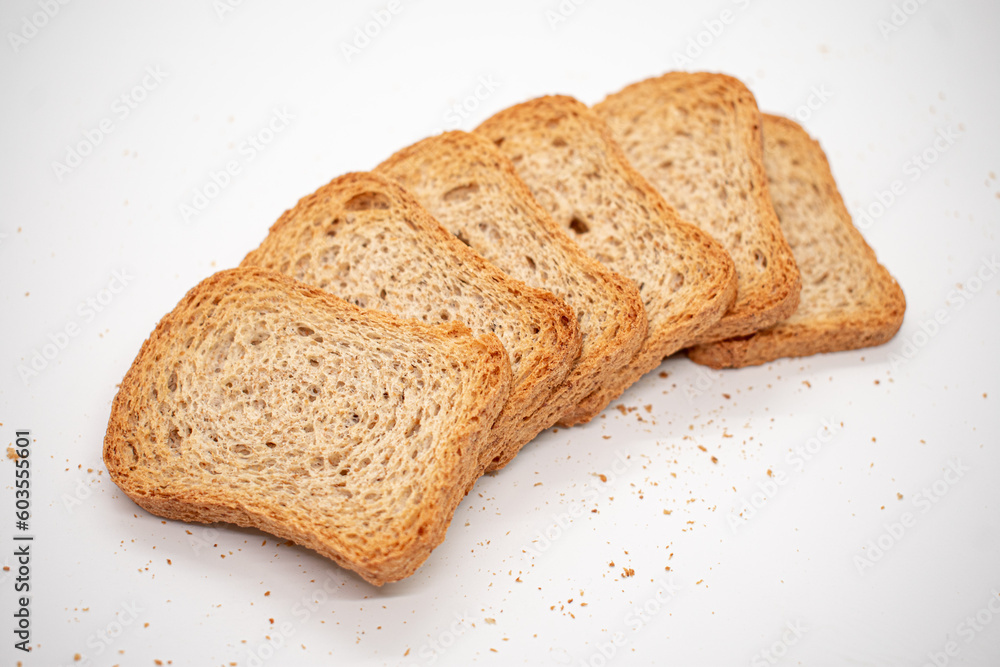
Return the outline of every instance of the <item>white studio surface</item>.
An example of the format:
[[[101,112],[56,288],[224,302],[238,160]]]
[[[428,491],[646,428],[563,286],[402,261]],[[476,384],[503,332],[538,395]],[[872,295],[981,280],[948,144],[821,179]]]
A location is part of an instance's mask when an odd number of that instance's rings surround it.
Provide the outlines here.
[[[343,3],[218,0],[170,2],[10,0],[0,10],[3,103],[0,127],[0,442],[5,450],[25,427],[32,433],[31,654],[15,650],[14,463],[0,464],[0,561],[13,569],[0,573],[1,665],[598,665],[1000,665],[1000,344],[1000,279],[996,276],[1000,214],[1000,44],[1000,4],[986,0],[869,2],[719,1],[713,3],[573,1],[478,3],[438,0]],[[308,550],[285,545],[255,530],[165,522],[139,509],[110,482],[101,459],[102,438],[115,388],[156,321],[202,278],[238,263],[286,208],[338,174],[371,168],[398,149],[441,129],[470,129],[495,111],[538,95],[565,92],[591,104],[628,83],[677,68],[726,72],[746,81],[763,110],[797,116],[826,149],[846,202],[879,257],[904,287],[909,308],[900,334],[883,347],[714,373],[683,358],[669,359],[588,426],[545,432],[501,473],[482,479],[457,511],[447,539],[411,579],[377,589]],[[48,344],[49,357],[37,373],[23,372]],[[377,18],[383,22],[366,44],[356,35]]]

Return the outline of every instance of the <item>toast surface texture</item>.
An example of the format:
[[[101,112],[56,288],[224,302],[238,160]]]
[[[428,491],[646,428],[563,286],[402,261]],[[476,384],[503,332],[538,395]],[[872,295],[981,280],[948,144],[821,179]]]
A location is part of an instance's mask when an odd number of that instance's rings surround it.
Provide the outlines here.
[[[746,335],[787,318],[796,310],[800,291],[800,277],[793,255],[784,237],[770,199],[763,162],[761,138],[761,117],[753,94],[739,81],[729,76],[705,73],[674,72],[628,86],[593,108],[608,123],[614,136],[635,168],[652,183],[685,220],[692,221],[719,241],[732,257],[738,274],[738,297],[734,305],[700,342],[705,342]]]
[[[879,345],[891,339],[901,326],[906,306],[904,294],[896,281],[878,261],[875,254],[853,223],[839,192],[822,146],[794,121],[779,116],[764,116],[764,155],[772,200],[802,275],[801,299],[797,311],[783,322],[749,336],[691,348],[688,355],[696,362],[718,368],[757,365],[782,357],[795,357]]]
[[[355,307],[327,293],[266,270],[235,269],[215,274],[191,290],[143,343],[113,402],[103,453],[112,480],[141,507],[163,517],[203,523],[222,521],[263,530],[313,549],[378,586],[411,575],[443,538],[456,507],[479,476],[479,452],[487,447],[492,425],[509,391],[511,375],[505,349],[494,335],[475,338],[462,324],[424,326],[407,319]]]
[[[399,182],[449,231],[505,273],[532,286],[548,290],[566,302],[576,312],[583,348],[574,368],[541,409],[548,413],[547,421],[570,425],[592,419],[608,404],[588,400],[588,412],[578,412],[585,400],[607,385],[630,363],[647,335],[647,318],[638,289],[632,281],[610,270],[584,252],[533,198],[530,191],[517,175],[513,165],[488,139],[465,132],[455,131],[428,138],[396,153],[374,170]]]
[[[502,111],[485,121],[475,132],[491,140],[509,158],[535,198],[563,230],[592,257],[637,283],[648,318],[648,336],[628,367],[593,400],[605,405],[671,354],[697,340],[729,309],[735,299],[736,277],[734,265],[721,246],[706,233],[682,221],[657,191],[631,167],[603,121],[582,103],[568,96],[548,96],[526,102]]]
[[[530,439],[549,426],[536,411],[569,373],[582,347],[574,312],[558,298],[507,276],[448,232],[403,188],[382,176],[367,172],[343,175],[303,199],[276,222],[261,245],[246,256],[242,265],[271,269],[330,292],[358,306],[390,312],[429,324],[459,320],[477,334],[495,333],[509,354],[514,377],[510,396],[494,426],[494,444],[483,460],[483,469],[503,467]]]

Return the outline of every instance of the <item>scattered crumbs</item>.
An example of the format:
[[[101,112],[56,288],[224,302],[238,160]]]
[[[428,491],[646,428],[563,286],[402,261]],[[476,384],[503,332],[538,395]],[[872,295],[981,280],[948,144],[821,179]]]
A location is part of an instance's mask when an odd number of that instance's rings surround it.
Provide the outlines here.
[[[615,566],[614,560],[609,563],[609,568],[614,568]]]
[[[768,477],[773,477],[773,473],[771,469],[767,469],[766,473]]]
[[[716,456],[712,456],[711,459],[714,465],[718,463],[718,459]]]
[[[411,649],[407,648],[403,655],[405,657],[409,655]]]
[[[699,449],[703,452],[707,452],[707,449],[702,445],[698,445],[698,449]]]
[[[695,581],[695,585],[699,585],[703,583],[703,581],[705,580],[701,579],[696,582]]]
[[[272,626],[274,623],[274,618],[269,618],[269,622]]]
[[[722,396],[726,399],[728,400],[731,399],[731,395],[727,393],[723,393]]]
[[[484,618],[484,620],[487,624],[491,625],[495,625],[497,621],[493,618]]]
[[[607,478],[605,474],[602,473],[597,475],[601,481],[606,483],[607,482]]]
[[[669,377],[669,373],[665,372],[666,371],[662,371],[658,374],[660,378],[665,379]]]
[[[490,648],[490,651],[496,653],[498,653],[498,650],[494,648]]]
[[[901,493],[897,492],[897,498],[898,500],[902,500],[904,496]]]
[[[803,380],[802,383],[803,384],[808,388],[811,388],[811,383],[807,380]]]
[[[635,573],[634,569],[630,568],[624,568],[623,571],[622,576],[626,578],[628,577],[632,577],[636,574]]]
[[[623,404],[617,404],[616,409],[623,415],[627,415],[627,409],[625,405]]]
[[[264,594],[265,597],[270,596],[271,592],[272,591],[266,591]]]
[[[643,406],[647,413],[651,413],[653,408],[654,407],[650,404]]]
[[[156,659],[155,658],[154,663],[155,665],[162,666],[163,664],[162,660]]]
[[[13,460],[18,458],[17,452],[16,451],[13,446],[8,446],[7,451],[7,458]]]

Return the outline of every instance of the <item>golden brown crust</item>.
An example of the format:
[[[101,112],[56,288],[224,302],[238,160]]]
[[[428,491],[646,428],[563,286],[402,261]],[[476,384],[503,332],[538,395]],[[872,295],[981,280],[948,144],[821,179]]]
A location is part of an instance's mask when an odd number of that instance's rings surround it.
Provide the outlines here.
[[[374,173],[350,173],[337,178],[305,198],[281,216],[259,248],[248,254],[241,265],[271,268],[327,290],[357,304],[431,322],[440,314],[463,322],[478,333],[496,333],[508,349],[514,373],[511,395],[494,427],[493,446],[482,461],[484,470],[512,457],[541,430],[551,425],[536,411],[570,372],[583,344],[574,312],[558,297],[507,276],[444,229],[411,194],[391,180]]]
[[[580,404],[610,383],[631,362],[647,334],[647,318],[636,284],[587,255],[552,219],[536,201],[508,158],[488,140],[475,134],[453,131],[425,139],[394,154],[375,170],[390,177],[414,194],[445,228],[510,275],[536,287],[552,291],[578,313],[584,348],[572,372],[539,409],[547,414],[543,422],[588,421],[604,409],[612,397],[589,401],[581,412]]]
[[[736,78],[720,74],[672,72],[631,85],[609,96],[593,109],[611,125],[612,133],[633,165],[688,219],[715,236],[732,256],[739,274],[738,296],[734,306],[698,341],[703,343],[748,334],[783,320],[796,310],[801,285],[798,270],[770,201],[761,145],[761,117],[753,94]],[[735,133],[718,146],[713,143],[728,126]],[[708,174],[704,164],[717,160],[719,173]],[[672,146],[678,154],[669,153]]]
[[[642,376],[658,366],[662,359],[699,339],[732,304],[736,296],[736,272],[729,255],[708,234],[683,221],[661,196],[629,163],[604,122],[582,103],[568,96],[545,96],[505,109],[484,122],[475,132],[492,140],[515,164],[518,174],[563,229],[577,229],[582,219],[589,229],[573,237],[588,254],[638,283],[650,323],[646,340],[625,372],[581,404],[577,413],[561,421],[570,425],[585,420],[596,405],[606,405]]]
[[[770,115],[764,117],[765,155],[774,203],[802,271],[802,298],[798,311],[783,322],[751,335],[692,348],[688,355],[696,362],[717,368],[757,365],[783,357],[795,357],[880,345],[893,337],[901,325],[905,310],[905,298],[898,284],[881,264],[853,223],[837,187],[826,156],[820,145],[792,120]]]
[[[468,329],[458,324],[430,327],[382,313],[357,308],[333,296],[270,271],[248,268],[219,272],[192,289],[171,313],[165,316],[142,346],[113,402],[102,453],[112,480],[133,500],[148,511],[169,518],[206,523],[224,521],[258,528],[312,548],[377,585],[409,576],[443,539],[455,508],[480,474],[478,451],[486,448],[491,426],[509,390],[511,375],[506,353],[495,336],[472,337]],[[420,502],[406,503],[396,517],[369,511],[363,503],[337,505],[332,492],[345,473],[330,466],[299,471],[303,453],[294,451],[275,457],[267,474],[252,473],[242,458],[264,443],[234,442],[210,416],[211,404],[179,405],[180,389],[209,392],[219,389],[217,376],[184,370],[220,363],[239,363],[246,351],[220,362],[214,345],[222,330],[253,319],[265,311],[290,326],[309,320],[336,350],[344,330],[369,332],[348,342],[377,359],[382,339],[397,343],[392,350],[413,346],[414,351],[397,353],[396,364],[419,363],[418,355],[439,360],[435,363],[458,363],[454,374],[468,389],[442,403],[447,419],[426,420],[425,428],[445,427],[425,441],[430,448],[421,459],[434,464],[410,483],[419,484]],[[292,493],[290,501],[279,502],[274,480],[286,479],[331,490],[329,497]],[[265,381],[280,382],[287,374],[273,358],[271,367],[256,358],[246,374],[259,373]],[[170,421],[182,410],[201,410],[194,431],[178,436]],[[341,394],[334,398],[320,395],[317,411],[323,419],[341,403],[366,400]],[[240,411],[246,431],[264,439],[266,423],[254,421],[246,407]],[[332,441],[311,456],[368,445]],[[401,448],[384,454],[387,461],[410,458]],[[304,421],[302,417],[275,414],[274,419],[292,424]],[[216,465],[233,469],[229,475],[203,472]],[[235,479],[250,474],[249,485],[240,485]],[[350,528],[331,527],[331,516]],[[414,446],[411,439],[398,441],[398,447]],[[214,438],[204,437],[199,428],[215,434]],[[360,515],[342,517],[348,508]],[[386,484],[404,484],[396,478]]]

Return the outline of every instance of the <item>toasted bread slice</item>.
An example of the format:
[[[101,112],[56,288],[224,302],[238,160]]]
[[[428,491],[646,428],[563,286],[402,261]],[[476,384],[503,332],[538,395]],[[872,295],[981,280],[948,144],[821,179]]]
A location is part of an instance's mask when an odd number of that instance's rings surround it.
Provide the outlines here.
[[[901,326],[906,306],[903,292],[855,227],[845,206],[822,148],[794,121],[779,116],[764,116],[764,158],[771,196],[783,230],[800,268],[803,283],[800,302],[797,311],[783,322],[748,336],[692,348],[688,355],[696,362],[718,368],[757,365],[782,357],[795,357],[879,345],[891,339]]]
[[[280,217],[260,247],[249,254],[241,265],[267,267],[331,292],[356,305],[391,312],[427,323],[459,320],[478,334],[495,333],[509,353],[514,379],[509,398],[494,426],[494,444],[483,460],[484,469],[502,466],[539,432],[552,425],[538,409],[569,374],[582,347],[574,311],[554,295],[510,278],[445,230],[402,187],[378,174],[356,173],[336,178]]]
[[[762,155],[760,113],[753,95],[738,79],[718,74],[675,72],[628,86],[593,108],[609,124],[613,134],[636,169],[652,183],[683,218],[697,224],[721,243],[733,258],[738,275],[738,298],[732,309],[702,337],[701,343],[749,334],[788,318],[797,308],[800,290],[800,276],[791,251],[783,236],[769,196]]]
[[[491,140],[510,159],[536,199],[588,254],[638,284],[648,318],[648,336],[627,369],[592,400],[594,405],[606,405],[667,356],[699,339],[735,301],[736,271],[726,252],[707,234],[682,221],[656,190],[630,166],[601,119],[583,104],[568,96],[542,97],[501,111],[477,128],[476,133]],[[579,412],[586,413],[591,406],[584,404]]]
[[[532,286],[551,291],[575,310],[582,338],[582,351],[571,373],[541,408],[548,416],[543,421],[560,421],[566,425],[587,421],[597,415],[611,399],[603,395],[600,402],[590,402],[585,413],[577,412],[587,397],[611,383],[633,358],[646,337],[647,319],[637,286],[589,256],[559,228],[546,211],[536,202],[525,184],[518,178],[512,164],[488,139],[465,132],[455,131],[428,138],[396,153],[375,170],[399,182],[448,230],[504,272]]]
[[[358,308],[329,294],[270,271],[237,268],[214,275],[191,290],[146,340],[114,398],[103,453],[112,480],[141,507],[163,517],[206,523],[222,521],[258,528],[310,548],[378,585],[411,575],[442,540],[459,502],[480,475],[480,453],[487,448],[492,425],[509,392],[511,373],[505,350],[495,335],[476,338],[461,324],[427,326],[391,315]]]

